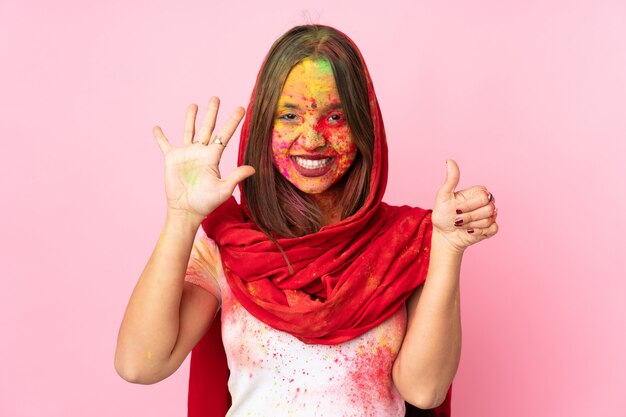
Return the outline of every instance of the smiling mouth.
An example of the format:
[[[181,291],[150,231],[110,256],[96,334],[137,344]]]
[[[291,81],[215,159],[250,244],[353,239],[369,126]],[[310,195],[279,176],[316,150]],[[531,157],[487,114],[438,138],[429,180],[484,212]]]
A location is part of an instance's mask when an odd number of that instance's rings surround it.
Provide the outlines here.
[[[322,176],[331,170],[332,168],[335,157],[330,157],[319,155],[313,155],[309,157],[297,156],[291,156],[291,159],[296,170],[302,175],[306,177],[315,177]]]
[[[329,165],[333,158],[329,157],[320,159],[313,159],[305,158],[297,156],[292,157],[296,163],[301,167],[308,169],[316,169],[323,168]]]

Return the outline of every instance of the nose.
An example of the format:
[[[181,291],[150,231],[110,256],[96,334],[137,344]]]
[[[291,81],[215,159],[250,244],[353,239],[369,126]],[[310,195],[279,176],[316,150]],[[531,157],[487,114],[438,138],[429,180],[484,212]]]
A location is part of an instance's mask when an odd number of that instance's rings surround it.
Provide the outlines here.
[[[315,127],[306,123],[301,134],[298,141],[301,147],[307,150],[311,151],[326,145],[326,141],[322,134],[315,129]]]

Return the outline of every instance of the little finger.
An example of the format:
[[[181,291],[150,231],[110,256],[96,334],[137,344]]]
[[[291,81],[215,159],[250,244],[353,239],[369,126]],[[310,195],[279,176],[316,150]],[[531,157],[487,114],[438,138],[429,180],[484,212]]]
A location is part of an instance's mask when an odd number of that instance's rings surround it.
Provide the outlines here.
[[[154,136],[157,141],[157,143],[161,150],[164,155],[170,151],[171,151],[172,147],[162,130],[159,126],[154,126],[152,130],[152,132]]]
[[[498,229],[498,224],[494,222],[493,224],[486,228],[478,228],[474,229],[474,228],[467,229],[467,233],[477,236],[485,238],[487,238],[491,237],[497,233]]]
[[[495,222],[493,222],[493,224],[484,230],[484,236],[488,237],[492,237],[493,236],[498,232],[499,228],[498,224]]]

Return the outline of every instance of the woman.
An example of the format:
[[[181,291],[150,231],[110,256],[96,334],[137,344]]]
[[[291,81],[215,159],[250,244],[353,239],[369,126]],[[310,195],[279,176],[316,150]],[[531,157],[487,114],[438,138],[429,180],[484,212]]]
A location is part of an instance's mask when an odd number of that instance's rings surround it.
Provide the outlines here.
[[[243,107],[235,110],[223,128],[212,138],[219,101],[212,97],[199,134],[195,134],[196,105],[188,109],[182,147],[174,149],[158,126],[153,131],[165,158],[168,211],[164,229],[132,295],[121,326],[115,360],[116,369],[125,380],[141,383],[154,383],[172,374],[192,349],[189,415],[227,415],[398,416],[405,414],[405,401],[429,412],[425,415],[449,415],[449,390],[460,356],[459,270],[464,249],[497,233],[495,200],[482,185],[455,192],[460,173],[455,161],[447,160],[447,179],[437,194],[433,211],[382,204],[387,175],[387,149],[383,123],[371,80],[358,49],[347,36],[328,26],[310,25],[293,28],[274,43],[260,71],[241,133],[238,169],[222,180],[219,170],[220,157],[244,114]],[[241,205],[230,196],[239,183],[241,188]],[[409,406],[406,414],[419,412]],[[229,370],[224,367],[224,349]],[[232,400],[225,389],[226,379]]]

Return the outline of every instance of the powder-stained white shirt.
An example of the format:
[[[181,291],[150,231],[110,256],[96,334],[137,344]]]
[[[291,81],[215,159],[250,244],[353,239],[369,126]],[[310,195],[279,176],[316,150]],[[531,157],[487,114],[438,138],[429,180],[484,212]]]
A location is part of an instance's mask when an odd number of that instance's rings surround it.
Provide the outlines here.
[[[232,405],[226,417],[280,417],[287,416],[308,417],[399,417],[405,415],[405,403],[391,381],[391,368],[402,342],[406,327],[406,309],[401,309],[384,323],[355,339],[336,345],[305,344],[290,334],[272,328],[252,316],[235,298],[226,282],[218,250],[214,242],[201,231],[195,241],[185,279],[204,288],[219,299],[222,311],[222,335],[230,372],[228,387],[232,397]]]

